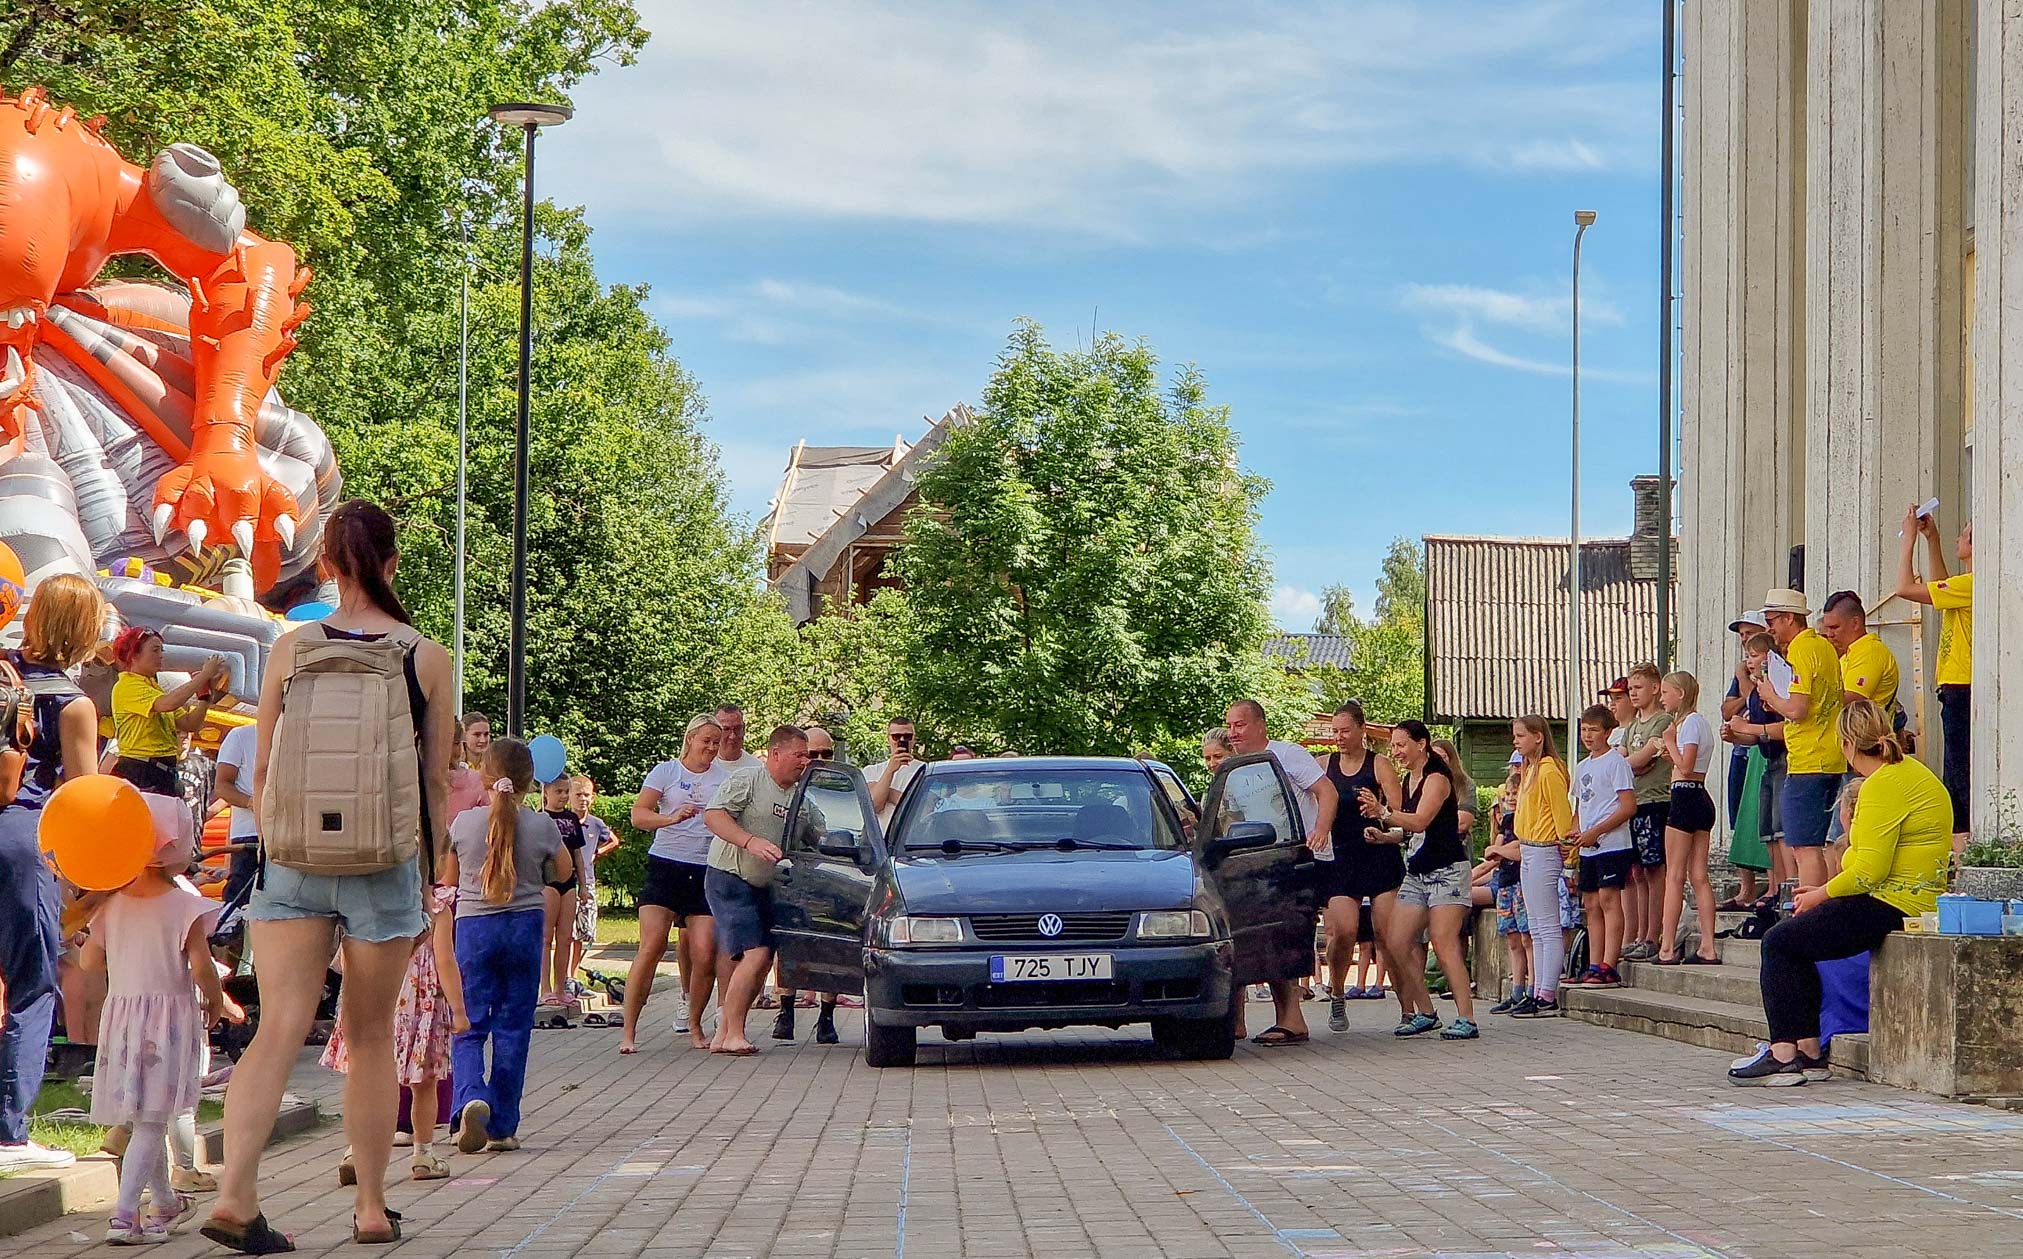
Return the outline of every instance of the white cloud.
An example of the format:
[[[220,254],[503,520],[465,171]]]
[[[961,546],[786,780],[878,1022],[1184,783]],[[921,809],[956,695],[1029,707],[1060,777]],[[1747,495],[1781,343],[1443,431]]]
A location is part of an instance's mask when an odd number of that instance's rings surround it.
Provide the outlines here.
[[[1279,585],[1273,592],[1268,603],[1270,613],[1281,628],[1298,632],[1309,631],[1322,612],[1322,602],[1318,594],[1292,585]]]
[[[1492,365],[1534,374],[1571,377],[1571,361],[1553,361],[1512,354],[1482,342],[1466,323],[1445,333],[1431,335],[1435,343],[1471,359]],[[1583,380],[1636,385],[1649,384],[1655,379],[1648,373],[1582,365]]]
[[[1314,10],[1299,6],[1204,8],[866,3],[845,6],[645,0],[638,6],[654,36],[635,67],[609,70],[578,86],[576,119],[548,142],[564,197],[634,220],[747,220],[753,215],[1021,225],[1118,237],[1151,235],[1168,219],[1212,206],[1253,205],[1276,177],[1349,165],[1454,165],[1511,172],[1646,169],[1651,159],[1647,83],[1594,80],[1597,59],[1649,40],[1651,19],[1635,7],[1493,0],[1438,6],[1379,0]]]
[[[1477,320],[1543,333],[1567,333],[1571,322],[1571,299],[1567,295],[1525,294],[1470,285],[1450,284],[1410,284],[1403,289],[1402,302],[1407,309],[1453,315],[1465,321]],[[1618,325],[1625,321],[1621,310],[1610,299],[1591,297],[1583,305],[1583,321]]]

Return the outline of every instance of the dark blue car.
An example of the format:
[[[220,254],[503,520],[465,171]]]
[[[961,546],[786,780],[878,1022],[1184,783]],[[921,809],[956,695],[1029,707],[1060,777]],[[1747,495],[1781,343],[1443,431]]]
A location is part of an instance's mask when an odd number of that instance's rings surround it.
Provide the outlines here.
[[[1293,788],[1272,757],[1259,754],[1226,760],[1198,808],[1170,768],[1122,758],[1022,757],[933,763],[912,782],[887,837],[880,832],[861,774],[847,765],[811,765],[795,795],[775,893],[778,956],[787,986],[866,996],[866,1062],[877,1067],[912,1065],[918,1028],[936,1027],[952,1042],[983,1032],[1150,1023],[1155,1042],[1179,1056],[1226,1059],[1232,1051],[1243,985],[1298,977],[1311,971],[1317,892]]]

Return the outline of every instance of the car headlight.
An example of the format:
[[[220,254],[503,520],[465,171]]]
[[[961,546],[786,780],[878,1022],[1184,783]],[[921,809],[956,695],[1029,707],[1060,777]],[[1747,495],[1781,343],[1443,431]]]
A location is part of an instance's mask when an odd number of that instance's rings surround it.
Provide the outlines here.
[[[956,944],[962,941],[961,920],[951,917],[914,917],[902,916],[888,920],[887,939],[891,945],[925,944]]]
[[[1140,915],[1137,935],[1141,939],[1206,937],[1211,933],[1207,914],[1201,910],[1183,911],[1149,911]]]

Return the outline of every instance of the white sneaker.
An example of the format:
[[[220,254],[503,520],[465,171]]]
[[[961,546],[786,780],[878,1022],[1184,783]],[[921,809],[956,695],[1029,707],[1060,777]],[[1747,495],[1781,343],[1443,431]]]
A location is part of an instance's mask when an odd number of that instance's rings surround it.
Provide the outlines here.
[[[55,1169],[73,1166],[76,1161],[75,1155],[68,1151],[49,1148],[31,1141],[18,1144],[0,1144],[0,1173]]]
[[[397,1148],[408,1148],[414,1144],[413,1133],[396,1131],[391,1144]]]

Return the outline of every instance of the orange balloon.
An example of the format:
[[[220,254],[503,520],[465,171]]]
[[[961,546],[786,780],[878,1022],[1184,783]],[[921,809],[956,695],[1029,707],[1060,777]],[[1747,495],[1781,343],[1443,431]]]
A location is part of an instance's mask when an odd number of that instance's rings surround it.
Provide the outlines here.
[[[16,553],[4,543],[0,541],[0,628],[10,623],[26,600],[25,571]]]
[[[89,775],[61,785],[44,806],[38,832],[40,849],[52,855],[65,879],[89,892],[120,889],[139,875],[152,858],[155,848],[153,814],[135,786],[113,775]]]

